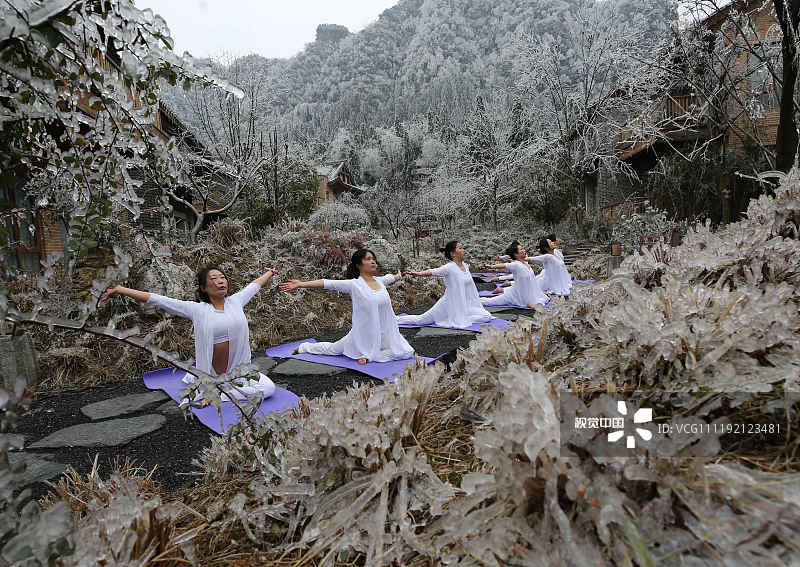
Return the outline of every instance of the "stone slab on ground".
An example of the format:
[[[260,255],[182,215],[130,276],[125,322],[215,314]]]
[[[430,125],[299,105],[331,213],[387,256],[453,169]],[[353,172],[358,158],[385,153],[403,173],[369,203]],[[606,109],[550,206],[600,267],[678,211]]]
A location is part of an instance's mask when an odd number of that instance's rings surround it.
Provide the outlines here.
[[[9,451],[21,451],[25,446],[26,441],[26,437],[22,435],[18,434],[10,434],[6,436],[6,438],[9,445],[8,448]]]
[[[171,415],[182,415],[183,413],[178,404],[178,403],[170,399],[166,402],[158,406],[153,410],[159,413],[170,416]]]
[[[21,453],[11,453],[9,456],[9,463],[13,465],[24,458],[26,463],[26,468],[22,475],[22,481],[24,485],[32,484],[48,480],[62,473],[66,470],[66,465],[56,462],[45,456]]]
[[[261,373],[268,374],[272,369],[278,365],[278,360],[271,357],[262,356],[258,357],[252,357],[252,364],[258,367]]]
[[[309,362],[297,359],[290,359],[275,367],[272,371],[273,373],[291,376],[313,375],[316,376],[325,376],[338,374],[345,371],[346,369],[323,364]]]
[[[495,316],[497,318],[512,322],[515,321],[519,318],[519,315],[512,313],[496,313]]]
[[[475,336],[476,332],[457,329],[452,329],[433,327],[424,327],[415,335],[415,339],[449,336],[469,336],[467,337]]]
[[[493,313],[499,313],[508,311],[512,309],[513,308],[507,307],[487,307],[485,308],[488,312]]]
[[[76,425],[59,430],[39,441],[30,445],[29,448],[88,447],[106,447],[123,445],[136,438],[159,429],[167,421],[163,415],[151,414],[131,418],[110,420]]]
[[[133,394],[109,399],[89,404],[81,408],[81,412],[92,420],[106,419],[110,417],[115,417],[137,412],[150,405],[168,399],[168,397],[164,392],[158,391],[154,391],[142,394]]]

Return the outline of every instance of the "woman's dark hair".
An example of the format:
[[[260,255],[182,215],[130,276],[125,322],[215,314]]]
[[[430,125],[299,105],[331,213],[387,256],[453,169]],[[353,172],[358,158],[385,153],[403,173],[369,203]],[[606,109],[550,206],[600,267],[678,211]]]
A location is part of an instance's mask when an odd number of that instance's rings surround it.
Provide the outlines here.
[[[515,255],[519,252],[520,242],[515,240],[510,245],[505,251],[505,254],[509,256],[512,261],[516,260]]]
[[[549,237],[545,238],[540,239],[538,247],[541,254],[546,254],[552,252],[552,250],[548,243],[548,239]]]
[[[545,238],[553,242],[557,241],[557,237],[555,233],[552,233],[548,235]]]
[[[197,281],[198,287],[196,292],[201,302],[211,303],[208,294],[203,289],[207,284],[207,278],[209,271],[216,270],[220,272],[227,278],[222,270],[216,266],[207,266],[200,270],[197,275]]]
[[[358,278],[360,274],[358,268],[358,267],[363,261],[365,257],[368,253],[372,254],[377,264],[377,258],[375,254],[371,249],[361,248],[352,254],[351,260],[346,269],[346,277],[349,279],[354,279]]]
[[[443,252],[446,259],[452,260],[452,254],[457,247],[459,241],[453,240],[446,243],[446,245],[442,248],[440,248],[440,252]]]

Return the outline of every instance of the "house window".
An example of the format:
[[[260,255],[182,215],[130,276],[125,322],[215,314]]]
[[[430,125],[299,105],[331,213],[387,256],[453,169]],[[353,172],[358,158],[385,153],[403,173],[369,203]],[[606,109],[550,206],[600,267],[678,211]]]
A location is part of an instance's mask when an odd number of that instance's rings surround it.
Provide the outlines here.
[[[751,53],[748,58],[748,74],[750,82],[750,90],[754,99],[759,101],[764,109],[777,108],[779,105],[781,94],[781,86],[775,79],[770,69],[767,61],[755,54]],[[771,58],[772,69],[779,75],[782,71],[782,59],[779,45],[775,46],[765,46],[767,53],[773,56]]]
[[[12,188],[3,184],[0,188],[0,215],[4,215],[0,220],[0,242],[3,260],[8,263],[9,267],[26,271],[38,271],[40,266],[39,233],[35,230],[36,222],[32,213],[20,213],[12,215],[1,213],[16,208],[30,208],[31,204],[22,190],[21,185]]]

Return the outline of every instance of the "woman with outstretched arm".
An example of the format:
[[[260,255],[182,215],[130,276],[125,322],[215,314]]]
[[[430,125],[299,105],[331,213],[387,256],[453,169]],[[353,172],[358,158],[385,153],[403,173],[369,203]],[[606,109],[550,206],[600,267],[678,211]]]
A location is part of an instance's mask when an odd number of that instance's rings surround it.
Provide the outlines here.
[[[539,249],[540,255],[527,259],[531,262],[542,264],[544,268],[539,278],[543,290],[565,297],[570,295],[572,284],[572,280],[570,275],[563,260],[563,256],[557,255],[558,249],[554,250],[552,246],[552,241],[548,238],[542,238],[539,242]]]
[[[302,343],[294,352],[324,355],[343,355],[356,360],[361,364],[369,362],[385,362],[410,358],[414,355],[414,350],[400,333],[396,318],[386,286],[402,279],[402,274],[378,276],[378,264],[375,255],[371,250],[361,249],[354,253],[347,268],[347,279],[343,280],[322,279],[310,281],[291,280],[281,284],[280,288],[287,292],[300,288],[322,289],[333,290],[350,295],[352,302],[352,328],[346,336],[335,342]]]
[[[540,284],[533,271],[526,261],[526,252],[519,242],[515,241],[507,248],[506,253],[512,261],[507,263],[489,265],[484,263],[484,268],[510,271],[514,276],[514,283],[501,294],[490,298],[481,298],[484,307],[498,305],[513,305],[533,308],[537,305],[545,305],[549,299],[542,290]]]
[[[406,274],[422,277],[438,277],[443,278],[446,288],[444,294],[431,309],[420,315],[406,315],[398,317],[398,324],[427,325],[434,324],[445,327],[465,328],[479,322],[489,322],[493,317],[481,304],[478,292],[469,269],[469,264],[465,263],[466,252],[462,244],[457,241],[450,241],[441,250],[450,262],[440,267],[423,271],[410,271]]]
[[[192,320],[194,329],[195,365],[200,370],[214,376],[230,371],[239,365],[251,362],[248,321],[242,309],[277,271],[271,268],[235,294],[228,296],[228,279],[221,269],[215,266],[203,268],[197,275],[198,286],[197,293],[200,301],[184,301],[117,285],[106,290],[102,302],[114,295],[127,296],[137,301],[155,306],[169,313]],[[235,383],[236,398],[242,398],[262,391],[265,398],[271,396],[275,390],[274,383],[265,375],[260,372],[257,380],[243,380]],[[193,382],[194,378],[188,374],[183,380],[186,384]]]

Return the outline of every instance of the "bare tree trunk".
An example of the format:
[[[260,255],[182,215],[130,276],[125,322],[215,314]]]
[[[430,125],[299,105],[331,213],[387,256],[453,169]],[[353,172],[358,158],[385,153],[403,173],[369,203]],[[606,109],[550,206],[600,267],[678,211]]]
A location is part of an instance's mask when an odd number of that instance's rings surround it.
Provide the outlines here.
[[[781,99],[779,109],[779,120],[776,144],[776,169],[781,171],[788,172],[794,163],[798,145],[798,135],[794,112],[794,101],[795,85],[798,75],[798,68],[796,60],[796,34],[800,20],[800,0],[774,0],[775,11],[782,33],[782,64],[783,70]]]

